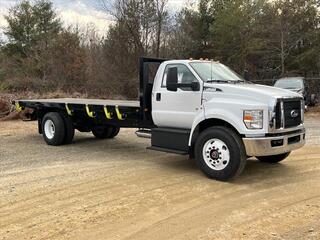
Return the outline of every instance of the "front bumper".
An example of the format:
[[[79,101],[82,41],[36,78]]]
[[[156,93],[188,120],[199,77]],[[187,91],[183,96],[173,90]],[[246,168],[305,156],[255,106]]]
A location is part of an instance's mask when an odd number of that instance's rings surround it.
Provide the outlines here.
[[[245,146],[246,152],[248,156],[268,156],[281,154],[289,152],[295,150],[304,146],[305,144],[305,129],[295,133],[291,133],[287,135],[276,136],[268,137],[242,138]]]

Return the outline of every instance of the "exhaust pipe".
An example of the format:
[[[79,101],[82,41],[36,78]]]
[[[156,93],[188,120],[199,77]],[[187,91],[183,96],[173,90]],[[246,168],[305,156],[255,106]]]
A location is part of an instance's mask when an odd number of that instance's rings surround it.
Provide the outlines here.
[[[151,137],[151,130],[141,129],[138,130],[134,133],[139,137],[143,138],[147,138],[150,139]]]

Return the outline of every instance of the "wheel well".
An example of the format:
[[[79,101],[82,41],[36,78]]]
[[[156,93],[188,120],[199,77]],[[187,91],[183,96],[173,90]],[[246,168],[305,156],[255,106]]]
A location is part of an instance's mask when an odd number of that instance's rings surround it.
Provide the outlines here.
[[[199,132],[201,132],[210,127],[215,126],[223,126],[231,129],[237,133],[239,134],[238,130],[232,125],[229,123],[223,120],[219,119],[206,119],[198,124],[199,128]]]
[[[236,133],[240,135],[241,135],[235,127],[229,123],[223,120],[219,119],[211,118],[212,119],[207,119],[199,123],[195,129],[193,133],[191,142],[192,150],[195,142],[200,133],[204,131],[206,129],[210,127],[217,126],[223,126],[228,128],[232,130]]]

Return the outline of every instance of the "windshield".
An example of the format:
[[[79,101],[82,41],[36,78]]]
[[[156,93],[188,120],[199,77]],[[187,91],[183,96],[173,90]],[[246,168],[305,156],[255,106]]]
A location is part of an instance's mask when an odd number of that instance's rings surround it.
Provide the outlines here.
[[[279,79],[275,84],[274,86],[279,88],[290,89],[301,89],[303,86],[303,80],[301,79]]]
[[[241,81],[245,81],[239,75],[226,66],[220,63],[214,62],[192,62],[190,64],[204,82],[211,82],[215,81],[220,82],[218,81],[225,82],[234,81],[236,82]]]

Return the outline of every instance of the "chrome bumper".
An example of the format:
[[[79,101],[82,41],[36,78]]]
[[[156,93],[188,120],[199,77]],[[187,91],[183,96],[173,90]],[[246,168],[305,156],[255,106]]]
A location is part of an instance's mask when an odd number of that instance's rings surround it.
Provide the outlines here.
[[[265,156],[276,155],[289,152],[295,150],[304,146],[305,144],[305,128],[299,132],[286,135],[271,137],[246,138],[242,138],[245,146],[246,152],[248,156]]]

